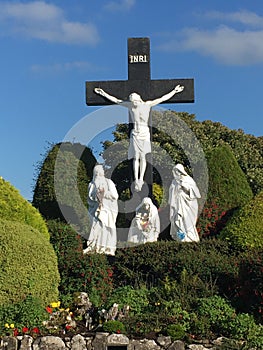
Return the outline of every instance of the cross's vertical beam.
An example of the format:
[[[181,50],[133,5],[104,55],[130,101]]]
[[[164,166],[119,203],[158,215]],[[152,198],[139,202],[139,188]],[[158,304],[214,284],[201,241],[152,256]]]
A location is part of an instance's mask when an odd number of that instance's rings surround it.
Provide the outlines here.
[[[129,38],[128,41],[128,80],[151,80],[150,63],[150,42],[149,38]]]

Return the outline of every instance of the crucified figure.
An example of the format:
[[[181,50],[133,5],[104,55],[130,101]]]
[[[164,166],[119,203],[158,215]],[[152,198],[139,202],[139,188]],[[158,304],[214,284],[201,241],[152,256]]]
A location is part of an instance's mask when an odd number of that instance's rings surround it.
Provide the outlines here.
[[[148,125],[151,108],[161,103],[169,100],[174,95],[183,91],[184,87],[185,86],[177,85],[172,91],[160,97],[153,100],[143,101],[140,95],[136,93],[131,93],[127,101],[122,100],[109,94],[100,88],[95,88],[94,92],[104,97],[110,101],[117,104],[128,108],[131,119],[134,125],[130,135],[130,143],[128,153],[128,159],[133,159],[133,166],[135,182],[135,190],[139,192],[143,186],[146,167],[146,154],[151,152],[150,130]]]

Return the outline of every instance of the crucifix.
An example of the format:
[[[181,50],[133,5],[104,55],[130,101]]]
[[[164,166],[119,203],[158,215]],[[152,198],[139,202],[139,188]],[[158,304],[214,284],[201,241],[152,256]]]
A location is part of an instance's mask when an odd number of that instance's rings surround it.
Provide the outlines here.
[[[194,102],[194,84],[193,79],[171,79],[151,80],[150,67],[150,42],[149,38],[128,38],[128,80],[98,81],[86,82],[86,101],[87,105],[107,105],[115,103],[123,106],[129,108],[129,114],[130,144],[128,154],[129,159],[133,158],[133,172],[135,180],[135,191],[140,193],[145,181],[151,189],[152,181],[152,166],[146,160],[146,155],[151,153],[150,128],[151,119],[150,116],[151,107],[161,103],[185,103]]]

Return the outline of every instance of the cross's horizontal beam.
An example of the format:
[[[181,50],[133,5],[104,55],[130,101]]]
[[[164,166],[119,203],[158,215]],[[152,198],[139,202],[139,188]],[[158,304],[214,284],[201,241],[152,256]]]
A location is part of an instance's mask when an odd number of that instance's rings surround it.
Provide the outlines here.
[[[112,104],[111,102],[94,92],[94,88],[101,88],[111,95],[123,100],[128,100],[129,95],[135,92],[139,94],[144,101],[156,99],[171,91],[177,84],[184,86],[184,90],[180,93],[176,94],[169,100],[164,103],[190,103],[194,102],[194,79],[173,79],[151,80],[143,80],[109,81],[98,81],[86,82],[86,103],[91,106],[106,105]]]

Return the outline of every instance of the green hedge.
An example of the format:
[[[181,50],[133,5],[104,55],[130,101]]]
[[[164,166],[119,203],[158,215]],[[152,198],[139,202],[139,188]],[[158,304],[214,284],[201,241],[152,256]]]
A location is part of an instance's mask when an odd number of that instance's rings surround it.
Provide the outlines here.
[[[222,210],[231,210],[239,207],[247,203],[253,196],[253,194],[245,175],[238,163],[229,145],[223,145],[213,149],[207,153],[207,160],[209,171],[209,184],[208,201],[210,202],[216,199]]]
[[[200,296],[208,287],[214,293],[218,292],[228,294],[228,290],[235,280],[238,272],[238,267],[236,261],[237,257],[233,253],[229,244],[220,240],[213,239],[209,240],[204,240],[199,243],[186,243],[182,244],[174,241],[161,241],[124,249],[118,249],[116,253],[114,265],[114,282],[116,287],[130,285],[136,288],[142,286],[152,287],[159,286],[170,281],[176,281],[180,284],[184,281],[188,286],[184,292],[186,298],[188,293],[191,299],[198,295]],[[190,293],[186,290],[190,286]],[[195,290],[197,294],[191,292]]]
[[[236,213],[233,216],[229,221],[226,226],[222,231],[220,235],[221,238],[229,241],[233,245],[242,249],[251,248],[263,248],[263,191],[256,196],[256,197],[251,200],[243,207]]]
[[[38,173],[35,186],[33,198],[33,204],[47,220],[58,219],[69,222],[80,232],[85,233],[89,232],[89,222],[87,214],[87,196],[88,184],[92,177],[92,173],[96,160],[88,148],[78,143],[74,144],[68,142],[56,144],[48,151],[42,162],[39,163],[38,169]]]
[[[10,220],[26,224],[31,226],[41,232],[45,237],[49,239],[49,235],[47,227],[45,222],[38,210],[31,205],[27,200],[23,198],[20,194],[10,183],[6,181],[2,178],[0,178],[0,217],[3,219]]]
[[[228,145],[224,145],[211,149],[207,154],[207,161],[209,172],[209,183],[207,199],[197,223],[197,229],[201,237],[204,237],[210,235],[217,235],[225,225],[235,210],[247,203],[253,196],[252,191],[247,181],[245,174],[241,169],[231,149]]]
[[[58,290],[59,276],[56,256],[52,246],[43,234],[30,226],[20,223],[0,219],[0,226],[0,305],[15,303],[22,301],[29,295],[40,299],[44,305],[58,299]]]

